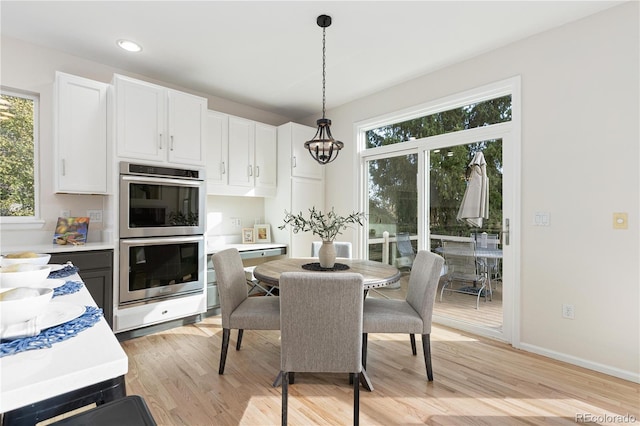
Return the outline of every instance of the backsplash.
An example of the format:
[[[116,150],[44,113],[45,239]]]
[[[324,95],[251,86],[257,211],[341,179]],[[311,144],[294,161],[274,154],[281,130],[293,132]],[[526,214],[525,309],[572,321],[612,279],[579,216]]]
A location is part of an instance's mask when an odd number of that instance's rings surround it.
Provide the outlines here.
[[[258,197],[214,196],[207,196],[207,227],[206,234],[209,236],[237,236],[239,243],[242,228],[252,227],[257,223],[261,223],[264,218],[264,199]],[[233,222],[239,218],[240,226],[236,226]]]

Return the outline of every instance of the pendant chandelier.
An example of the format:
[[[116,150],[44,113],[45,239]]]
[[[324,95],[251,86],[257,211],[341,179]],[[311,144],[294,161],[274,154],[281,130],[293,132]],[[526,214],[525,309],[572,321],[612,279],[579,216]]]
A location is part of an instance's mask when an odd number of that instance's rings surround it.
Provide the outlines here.
[[[319,163],[323,165],[331,162],[336,159],[340,151],[344,145],[342,142],[336,140],[332,137],[330,128],[332,120],[325,118],[325,103],[326,99],[325,92],[326,72],[325,43],[325,36],[326,28],[331,25],[331,17],[326,15],[320,15],[317,19],[317,25],[323,29],[323,45],[322,54],[323,58],[322,81],[322,118],[317,120],[317,131],[313,139],[304,143],[304,147],[309,150],[310,155]]]

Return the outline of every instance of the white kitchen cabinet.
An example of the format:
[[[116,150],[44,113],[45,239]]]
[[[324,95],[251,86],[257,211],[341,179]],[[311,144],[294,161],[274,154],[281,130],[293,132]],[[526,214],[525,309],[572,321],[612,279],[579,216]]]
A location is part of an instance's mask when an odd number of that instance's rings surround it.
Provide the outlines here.
[[[55,191],[62,193],[79,193],[102,194],[108,193],[108,178],[111,156],[107,142],[107,98],[108,84],[56,71],[55,82],[54,119],[54,163]]]
[[[228,115],[210,110],[207,112],[205,132],[206,168],[206,172],[208,192],[215,193],[215,186],[226,186],[228,182],[227,178],[228,158]]]
[[[283,224],[285,210],[296,214],[302,212],[306,215],[311,207],[324,211],[324,171],[319,164],[311,165],[299,160],[305,156],[315,163],[309,154],[303,148],[304,141],[313,137],[314,132],[312,128],[294,123],[288,123],[278,127],[277,138],[277,161],[278,165],[277,176],[278,186],[274,197],[265,199],[265,222],[271,224],[271,234],[273,242],[289,245],[288,253],[293,257],[309,257],[311,252],[311,242],[319,239],[310,232],[306,232],[294,234],[289,226],[282,230],[277,227]],[[305,163],[308,167],[305,172],[302,167]],[[307,175],[303,177],[298,177],[299,172]]]
[[[323,166],[318,163],[313,159],[308,150],[304,148],[304,143],[313,138],[317,129],[299,124],[295,123],[287,123],[279,128],[279,137],[285,138],[289,137],[291,141],[291,148],[292,176],[318,179],[322,179],[324,171]]]
[[[277,127],[255,122],[255,145],[254,160],[255,158],[254,185],[257,190],[263,190],[267,191],[271,190],[275,192],[277,185]]]
[[[209,110],[206,136],[207,154],[208,194],[217,195],[261,196],[266,197],[275,195],[277,184],[277,128],[266,124]]]
[[[229,178],[228,182],[230,186],[249,187],[253,187],[255,131],[255,122],[239,117],[229,116]]]
[[[115,110],[116,120],[116,141],[118,158],[127,159],[137,159],[155,162],[194,165],[205,165],[203,138],[207,101],[203,98],[116,74],[114,80],[116,104]]]

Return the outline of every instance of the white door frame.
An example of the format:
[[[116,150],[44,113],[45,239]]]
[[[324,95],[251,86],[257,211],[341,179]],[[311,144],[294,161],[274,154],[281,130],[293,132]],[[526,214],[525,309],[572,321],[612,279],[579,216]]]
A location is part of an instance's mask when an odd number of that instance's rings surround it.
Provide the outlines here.
[[[501,332],[452,320],[434,315],[434,322],[511,343],[515,347],[520,347],[520,272],[521,198],[520,194],[521,182],[521,105],[520,76],[517,76],[421,105],[353,124],[358,148],[360,204],[360,212],[368,205],[368,190],[364,174],[366,160],[393,152],[419,150],[418,185],[418,215],[419,219],[418,232],[422,237],[418,244],[419,249],[429,247],[428,222],[428,201],[424,191],[428,187],[428,173],[425,173],[429,151],[441,147],[492,139],[502,139],[503,143],[503,229],[509,219],[509,245],[503,245],[503,282],[507,283],[504,287],[503,302],[503,326]],[[418,140],[366,150],[365,131],[393,123],[395,123],[506,95],[512,95],[512,114],[511,121],[488,126],[435,136]],[[360,229],[359,242],[360,247],[365,247],[366,234]]]

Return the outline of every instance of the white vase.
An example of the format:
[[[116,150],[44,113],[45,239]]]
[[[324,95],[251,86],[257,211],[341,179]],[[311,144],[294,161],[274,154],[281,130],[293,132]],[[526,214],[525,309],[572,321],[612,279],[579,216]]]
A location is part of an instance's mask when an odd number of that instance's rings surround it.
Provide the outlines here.
[[[333,268],[335,264],[336,256],[336,252],[335,247],[332,241],[323,241],[322,245],[320,248],[318,253],[320,266],[324,268]]]

